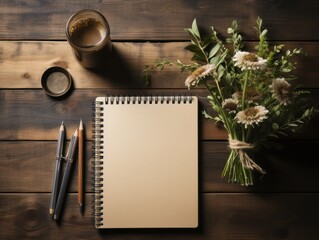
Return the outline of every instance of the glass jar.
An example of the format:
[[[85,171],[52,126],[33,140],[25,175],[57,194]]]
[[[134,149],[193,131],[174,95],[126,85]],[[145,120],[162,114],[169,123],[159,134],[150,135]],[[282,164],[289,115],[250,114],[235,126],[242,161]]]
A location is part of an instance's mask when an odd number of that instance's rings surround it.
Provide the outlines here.
[[[77,12],[70,17],[66,25],[66,35],[67,39],[73,50],[77,59],[83,67],[90,68],[94,68],[101,67],[106,64],[107,57],[111,54],[112,44],[110,37],[110,30],[109,25],[105,17],[100,13],[94,10],[89,9],[85,9]]]

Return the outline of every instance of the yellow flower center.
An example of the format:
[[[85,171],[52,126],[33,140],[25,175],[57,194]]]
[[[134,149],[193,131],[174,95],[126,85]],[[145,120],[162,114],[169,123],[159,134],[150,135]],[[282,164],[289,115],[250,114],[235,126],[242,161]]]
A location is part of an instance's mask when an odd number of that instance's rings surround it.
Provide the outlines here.
[[[198,68],[193,72],[191,74],[192,76],[197,77],[205,71],[205,68],[204,67],[200,67]]]
[[[257,115],[259,111],[258,110],[258,109],[253,108],[249,108],[245,110],[244,111],[247,118],[248,119],[252,119],[256,118]]]
[[[252,53],[249,53],[245,55],[244,54],[243,58],[245,61],[254,62],[258,62],[258,57],[256,55]]]

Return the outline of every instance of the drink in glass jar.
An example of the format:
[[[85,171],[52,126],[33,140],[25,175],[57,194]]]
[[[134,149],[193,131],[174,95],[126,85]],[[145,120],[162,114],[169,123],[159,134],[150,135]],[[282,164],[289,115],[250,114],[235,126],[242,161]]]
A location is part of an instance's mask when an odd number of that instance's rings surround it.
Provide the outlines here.
[[[77,59],[81,65],[87,68],[95,68],[100,67],[106,64],[106,60],[108,56],[111,52],[112,47],[112,43],[110,37],[110,29],[107,21],[104,16],[100,13],[94,10],[89,9],[85,9],[78,12],[71,16],[67,23],[66,28],[66,33],[67,39],[73,50]]]

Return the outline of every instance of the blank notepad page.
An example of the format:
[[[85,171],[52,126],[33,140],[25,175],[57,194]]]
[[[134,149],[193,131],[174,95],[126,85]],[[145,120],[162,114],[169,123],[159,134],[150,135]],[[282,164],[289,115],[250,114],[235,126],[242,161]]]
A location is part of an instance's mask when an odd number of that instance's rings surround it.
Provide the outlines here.
[[[99,217],[95,225],[99,228],[174,228],[197,227],[198,223],[198,101],[196,97],[167,97],[98,97],[95,102],[100,103],[95,121],[100,121],[101,139],[96,139],[96,145],[101,145],[99,165],[96,175],[101,175],[98,182],[102,185],[96,191],[96,212]]]

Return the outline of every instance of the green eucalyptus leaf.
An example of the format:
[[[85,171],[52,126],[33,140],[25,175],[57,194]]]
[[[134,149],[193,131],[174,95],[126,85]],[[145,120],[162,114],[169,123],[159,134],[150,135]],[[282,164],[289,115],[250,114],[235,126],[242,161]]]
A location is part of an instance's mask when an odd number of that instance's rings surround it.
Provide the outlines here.
[[[187,46],[186,45],[185,49],[191,52],[196,53],[200,53],[201,51],[199,47],[193,44],[191,44]]]
[[[232,28],[228,28],[227,31],[228,34],[230,34],[234,33],[234,29]]]
[[[273,130],[277,131],[279,129],[279,125],[277,123],[273,123],[272,126]]]
[[[236,20],[233,20],[232,23],[232,27],[233,29],[237,29],[238,28],[238,24]]]
[[[205,63],[206,62],[206,58],[204,54],[200,53],[196,54],[194,54],[194,55],[191,59],[192,61]]]
[[[192,31],[200,40],[200,35],[197,24],[196,17],[193,21],[192,26]]]
[[[205,111],[202,111],[203,116],[207,119],[213,119],[213,117],[204,110]]]
[[[210,60],[210,64],[215,64],[216,66],[220,58],[220,56],[214,56],[216,57],[212,57]]]
[[[281,69],[281,72],[285,72],[286,73],[291,72],[291,69],[285,68]]]
[[[304,112],[303,117],[307,117],[308,116],[310,111],[308,110],[310,109],[308,109]]]
[[[284,136],[288,136],[288,134],[282,131],[278,131],[278,133]]]
[[[194,30],[187,28],[189,29],[185,29],[189,34],[190,37],[193,44],[198,44],[199,40],[199,37],[192,31]]]
[[[224,74],[226,69],[221,65],[219,65],[217,69],[218,77],[218,79],[222,79],[221,78]]]
[[[227,52],[226,52],[222,54],[219,60],[216,65],[217,65],[217,66],[223,62],[224,62],[225,59],[227,55]]]
[[[216,54],[219,50],[221,46],[218,44],[216,44],[211,50],[209,54],[209,59],[215,56]]]
[[[208,95],[207,98],[209,100],[214,101],[214,98],[210,95]]]
[[[221,122],[222,121],[221,118],[217,117],[212,118],[217,122]]]
[[[262,37],[266,36],[268,31],[266,30],[268,29],[264,29],[261,34]]]

